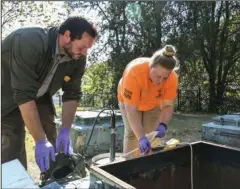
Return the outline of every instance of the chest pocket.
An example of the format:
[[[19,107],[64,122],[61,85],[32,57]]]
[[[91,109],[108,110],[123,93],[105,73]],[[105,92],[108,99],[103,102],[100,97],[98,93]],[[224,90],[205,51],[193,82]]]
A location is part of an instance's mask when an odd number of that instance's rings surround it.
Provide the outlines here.
[[[75,66],[74,61],[68,61],[70,62],[66,62],[59,64],[57,69],[53,77],[50,87],[51,88],[55,91],[56,90],[57,90],[62,87],[62,86],[65,81],[64,82],[64,77],[68,76],[70,79],[69,78],[68,83],[69,81],[70,83],[73,78],[72,75],[72,73],[75,68]]]

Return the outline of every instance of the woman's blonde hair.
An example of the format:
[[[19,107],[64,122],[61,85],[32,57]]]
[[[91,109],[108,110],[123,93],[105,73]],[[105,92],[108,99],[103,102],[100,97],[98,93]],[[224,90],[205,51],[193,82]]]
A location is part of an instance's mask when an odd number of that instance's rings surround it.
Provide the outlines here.
[[[177,70],[178,68],[178,61],[176,57],[175,56],[176,52],[176,48],[174,46],[170,45],[165,45],[163,48],[155,52],[151,58],[150,66],[153,67],[160,65],[161,66],[167,69],[172,71],[173,70]]]

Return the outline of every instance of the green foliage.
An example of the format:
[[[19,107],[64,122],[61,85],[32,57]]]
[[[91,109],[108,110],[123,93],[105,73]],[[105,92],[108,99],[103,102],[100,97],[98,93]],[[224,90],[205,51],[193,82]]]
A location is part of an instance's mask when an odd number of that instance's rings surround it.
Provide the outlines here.
[[[113,73],[109,66],[108,62],[104,62],[100,63],[94,64],[87,68],[82,80],[82,86],[81,86],[83,94],[80,106],[91,107],[103,107],[110,106],[112,103],[114,96],[112,91],[112,87],[113,79],[114,78]]]
[[[240,2],[222,2],[176,2],[174,6],[169,7],[170,11],[171,19],[178,23],[178,27],[172,36],[170,32],[169,39],[169,43],[177,43],[178,49],[180,49],[179,54],[181,65],[180,77],[182,86],[196,86],[196,82],[200,86],[203,81],[208,80],[209,82],[208,88],[209,106],[210,111],[218,111],[222,104],[227,85],[234,84],[239,77],[239,66],[237,63],[240,57],[240,47],[237,40],[240,36],[239,27],[239,14]],[[182,15],[177,17],[175,16],[180,11],[182,11]]]
[[[25,27],[31,26],[35,25],[43,27],[52,26],[59,26],[64,19],[66,19],[67,15],[68,15],[67,11],[69,8],[68,4],[62,2],[40,1],[3,1],[1,2],[2,8],[2,14],[1,16],[2,20],[1,27],[2,25],[3,38],[11,32],[10,28],[17,29],[16,26],[17,25]]]
[[[113,80],[113,74],[107,62],[102,62],[104,63],[98,63],[94,64],[87,68],[82,80],[82,91],[83,93],[92,94],[96,94],[111,93],[112,84]]]
[[[153,52],[160,48],[167,43],[175,45],[178,51],[177,54],[180,64],[179,77],[181,88],[189,89],[201,87],[203,96],[205,100],[204,103],[207,104],[210,111],[217,111],[222,106],[221,102],[225,99],[226,87],[232,85],[238,84],[240,67],[239,63],[240,51],[238,40],[240,36],[239,27],[239,13],[240,3],[227,1],[209,2],[134,2],[116,1],[114,2],[93,2],[85,5],[95,9],[103,20],[101,24],[101,35],[106,36],[103,47],[111,49],[109,63],[114,73],[113,87],[113,91],[116,91],[118,82],[126,65],[133,59],[142,56],[151,56]],[[137,10],[130,14],[131,9]]]
[[[100,62],[98,59],[102,54],[106,59],[105,63],[94,64],[88,68],[86,74],[84,75],[82,88],[84,93],[88,93],[93,95],[111,92],[112,96],[103,98],[116,98],[117,86],[126,65],[134,58],[146,56],[150,56],[157,50],[167,44],[171,44],[177,47],[177,54],[180,64],[180,70],[178,71],[181,88],[186,89],[201,88],[204,104],[208,105],[207,109],[214,112],[219,111],[226,104],[225,101],[231,103],[239,98],[239,95],[233,94],[232,89],[236,87],[239,91],[240,75],[240,45],[239,41],[240,37],[240,1],[212,1],[208,2],[200,1],[185,2],[177,1],[100,1],[69,1],[61,5],[64,9],[58,9],[57,2],[42,2],[37,4],[28,2],[21,3],[23,8],[19,9],[20,5],[9,6],[17,9],[12,9],[15,16],[13,20],[18,17],[21,20],[39,17],[38,24],[57,24],[73,11],[93,10],[96,12],[100,31],[100,37],[97,42],[97,46],[88,58],[91,63]],[[95,103],[96,99],[89,97],[91,102]],[[52,18],[57,15],[57,20]],[[234,99],[230,102],[228,99]],[[10,13],[5,15],[9,15],[11,19]]]

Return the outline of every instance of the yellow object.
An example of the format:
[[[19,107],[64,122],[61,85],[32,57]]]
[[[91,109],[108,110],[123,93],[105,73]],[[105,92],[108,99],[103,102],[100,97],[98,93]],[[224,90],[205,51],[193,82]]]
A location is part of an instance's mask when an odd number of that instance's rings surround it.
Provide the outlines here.
[[[64,79],[64,81],[68,82],[69,81],[72,79],[68,76],[65,76]]]
[[[178,143],[179,145],[180,141],[176,139],[170,139],[170,140],[166,142],[166,146],[165,146],[164,150],[168,150],[176,147]]]
[[[156,138],[152,140],[154,141],[151,142],[151,147],[154,148],[160,146],[158,145],[162,145],[162,142],[160,138]]]

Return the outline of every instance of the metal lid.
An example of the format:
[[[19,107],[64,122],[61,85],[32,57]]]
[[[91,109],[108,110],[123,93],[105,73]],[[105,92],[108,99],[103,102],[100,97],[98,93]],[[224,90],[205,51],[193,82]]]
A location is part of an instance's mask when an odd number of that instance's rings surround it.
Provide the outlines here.
[[[232,114],[220,116],[213,117],[212,119],[214,122],[214,123],[222,125],[236,126],[240,127],[240,114],[238,113],[234,113],[236,114]]]
[[[87,125],[91,126],[95,120],[100,111],[101,110],[94,110],[90,111],[77,111],[75,115],[74,122],[77,125],[83,125],[87,126]],[[111,113],[110,111],[105,111],[101,113],[97,122],[99,124],[110,123]],[[115,116],[116,122],[121,122],[122,120],[121,113],[119,111],[115,111]]]

